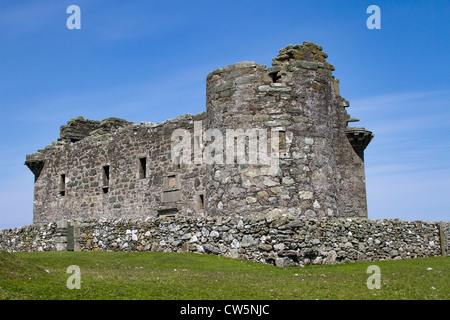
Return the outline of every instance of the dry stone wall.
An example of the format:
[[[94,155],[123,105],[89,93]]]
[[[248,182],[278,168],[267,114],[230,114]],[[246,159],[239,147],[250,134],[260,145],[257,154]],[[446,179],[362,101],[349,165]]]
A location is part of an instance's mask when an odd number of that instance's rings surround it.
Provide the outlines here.
[[[67,223],[61,223],[51,223],[43,225],[35,225],[25,226],[20,228],[0,230],[0,250],[10,251],[11,252],[22,251],[26,252],[37,251],[63,251],[67,249]]]
[[[75,250],[88,251],[143,251],[166,252],[192,252],[218,255],[284,267],[314,264],[329,264],[359,261],[373,261],[389,259],[406,259],[441,255],[440,228],[438,222],[384,220],[311,218],[307,219],[299,219],[290,216],[274,217],[213,217],[205,218],[195,217],[106,219],[71,222],[68,226],[74,226],[74,234]],[[17,229],[0,231],[0,249],[11,251],[40,251],[67,250],[67,223],[59,222],[38,226],[29,226]]]

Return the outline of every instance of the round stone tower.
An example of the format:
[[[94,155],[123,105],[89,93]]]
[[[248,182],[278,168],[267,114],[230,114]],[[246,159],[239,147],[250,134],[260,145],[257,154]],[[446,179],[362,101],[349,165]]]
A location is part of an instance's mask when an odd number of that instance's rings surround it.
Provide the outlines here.
[[[363,151],[374,135],[363,128],[359,128],[365,139],[354,139],[355,133],[346,126],[351,120],[345,109],[349,104],[339,94],[339,81],[332,76],[333,66],[325,61],[327,57],[321,46],[308,42],[302,44],[290,45],[280,51],[269,68],[252,62],[242,62],[212,71],[207,77],[207,114],[205,128],[209,134],[206,142],[207,192],[205,202],[207,212],[213,215],[288,214],[298,216],[332,217],[367,216]],[[350,140],[355,141],[356,153]],[[218,146],[224,147],[221,154]]]

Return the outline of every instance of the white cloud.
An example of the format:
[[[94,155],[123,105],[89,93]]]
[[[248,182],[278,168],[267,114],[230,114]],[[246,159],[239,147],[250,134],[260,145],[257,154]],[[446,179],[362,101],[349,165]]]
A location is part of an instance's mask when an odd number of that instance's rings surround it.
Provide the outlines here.
[[[206,67],[198,67],[180,69],[175,73],[168,73],[150,81],[143,83],[124,82],[122,85],[114,87],[100,87],[84,92],[77,91],[57,94],[50,97],[44,97],[40,100],[35,97],[28,96],[26,101],[19,101],[20,105],[29,105],[13,120],[37,123],[42,122],[53,123],[62,119],[67,120],[71,117],[82,115],[86,117],[94,115],[106,118],[113,116],[123,117],[131,121],[130,116],[136,117],[138,122],[142,121],[159,122],[180,114],[201,112],[205,110],[204,90],[206,74]],[[39,109],[39,115],[34,111]],[[13,104],[7,108],[14,108]],[[58,126],[64,124],[59,122]]]
[[[375,174],[368,173],[366,178],[368,203],[369,218],[373,219],[382,218],[397,218],[406,220],[450,221],[450,213],[447,208],[450,208],[450,198],[447,191],[450,190],[450,170],[446,168],[442,170],[421,170],[404,172],[398,171],[396,173],[395,168],[390,168],[383,173],[379,172]]]
[[[31,172],[27,172],[28,170],[25,166],[20,172],[16,172],[13,178],[6,179],[2,181],[2,185],[0,187],[0,229],[20,227],[20,226],[32,224],[33,214],[33,190],[34,186],[33,184],[34,178]]]
[[[450,90],[437,90],[435,91],[407,92],[386,94],[368,97],[354,99],[350,101],[352,109],[363,110],[371,110],[377,112],[383,112],[383,108],[397,108],[400,106],[404,106],[407,102],[417,103],[418,101],[423,102],[423,99],[435,98],[443,95],[448,97]]]
[[[407,92],[366,97],[351,101],[349,112],[361,119],[365,127],[374,132],[375,137],[366,150],[365,155],[366,176],[369,218],[398,218],[406,220],[450,220],[448,191],[450,187],[450,112],[449,104],[450,98],[450,90],[427,91]]]

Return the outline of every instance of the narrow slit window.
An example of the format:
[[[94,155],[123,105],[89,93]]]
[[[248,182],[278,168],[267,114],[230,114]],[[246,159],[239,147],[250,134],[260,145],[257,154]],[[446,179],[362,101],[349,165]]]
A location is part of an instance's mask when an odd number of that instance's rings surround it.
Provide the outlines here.
[[[284,131],[279,131],[279,152],[282,153],[286,153],[286,132]]]
[[[110,168],[108,164],[107,166],[103,166],[102,175],[102,179],[103,185],[102,187],[103,193],[108,193],[109,189],[110,172]]]
[[[59,189],[59,193],[61,196],[65,196],[65,174],[61,174],[60,178]]]
[[[146,166],[147,168],[146,160],[145,156],[144,158],[139,158],[139,179],[145,179],[147,176],[147,171]]]
[[[198,199],[198,209],[200,210],[204,210],[204,194],[199,194]]]

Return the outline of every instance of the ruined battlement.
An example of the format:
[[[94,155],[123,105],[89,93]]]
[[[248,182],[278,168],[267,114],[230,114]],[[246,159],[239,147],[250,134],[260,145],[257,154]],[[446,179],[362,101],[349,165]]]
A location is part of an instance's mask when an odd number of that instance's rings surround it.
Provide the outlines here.
[[[74,118],[68,121],[66,125],[62,126],[60,129],[60,136],[57,141],[64,141],[67,143],[74,143],[79,141],[90,135],[101,135],[114,132],[120,128],[134,123],[118,118],[108,118],[101,120],[103,121],[84,119],[81,115],[80,117]]]
[[[282,48],[269,67],[250,61],[240,62],[211,71],[206,78],[206,111],[196,115],[184,115],[159,123],[144,122],[137,124],[118,118],[108,118],[101,121],[76,117],[60,128],[60,136],[57,141],[36,153],[28,155],[25,163],[35,175],[34,223],[45,223],[61,220],[172,215],[197,216],[249,216],[260,214],[272,216],[287,215],[297,217],[367,217],[364,163],[364,150],[373,138],[373,133],[363,128],[352,128],[347,125],[355,120],[346,111],[350,103],[340,96],[338,79],[333,78],[334,66],[326,61],[327,56],[321,46],[308,42]],[[264,154],[273,160],[270,164],[259,162]],[[183,149],[175,149],[183,143]],[[258,157],[253,158],[256,149]]]

